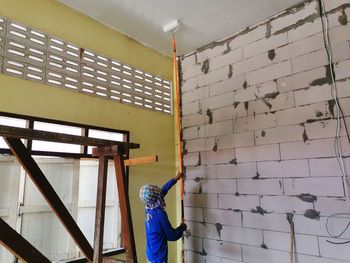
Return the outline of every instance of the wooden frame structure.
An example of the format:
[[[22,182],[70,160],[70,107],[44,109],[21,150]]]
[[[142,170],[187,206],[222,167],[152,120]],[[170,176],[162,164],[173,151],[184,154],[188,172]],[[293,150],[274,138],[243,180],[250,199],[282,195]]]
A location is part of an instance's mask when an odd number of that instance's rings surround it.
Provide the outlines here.
[[[104,223],[106,192],[108,158],[113,157],[114,159],[122,222],[122,238],[125,249],[127,262],[137,262],[136,249],[133,232],[132,220],[129,199],[127,193],[125,174],[124,159],[123,155],[130,149],[135,149],[139,148],[139,144],[98,139],[80,136],[56,133],[22,128],[18,128],[0,125],[0,136],[3,136],[11,151],[16,157],[48,203],[54,212],[85,256],[86,258],[79,262],[87,261],[97,263],[102,263],[103,259],[103,243]],[[96,208],[95,227],[94,244],[93,249],[73,218],[23,143],[20,139],[28,139],[81,145],[88,146],[97,146],[93,150],[93,155],[99,158],[98,178]],[[51,262],[27,241],[15,231],[4,221],[0,219],[0,242],[17,257],[26,262]]]

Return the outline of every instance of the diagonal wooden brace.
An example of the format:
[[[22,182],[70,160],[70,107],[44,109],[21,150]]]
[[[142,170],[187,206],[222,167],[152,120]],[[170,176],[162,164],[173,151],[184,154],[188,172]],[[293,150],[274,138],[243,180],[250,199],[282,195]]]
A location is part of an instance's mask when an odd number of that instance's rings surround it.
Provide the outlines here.
[[[80,248],[85,256],[91,261],[93,260],[93,250],[88,241],[67,209],[49,182],[35,161],[32,157],[29,152],[20,139],[14,138],[5,138],[4,139],[10,148],[13,153],[21,164],[44,197],[54,212],[60,220],[70,234],[73,239]]]
[[[52,262],[42,254],[25,239],[5,222],[4,220],[0,218],[0,243],[6,247],[13,254],[18,258],[25,262],[33,262],[50,263]]]

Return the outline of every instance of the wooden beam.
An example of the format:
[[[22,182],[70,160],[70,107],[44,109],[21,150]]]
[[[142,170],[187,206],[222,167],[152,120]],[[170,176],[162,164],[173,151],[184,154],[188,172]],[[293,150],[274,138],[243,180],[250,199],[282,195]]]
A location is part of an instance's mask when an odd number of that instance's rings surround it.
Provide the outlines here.
[[[114,155],[114,161],[116,173],[116,177],[118,190],[122,223],[121,228],[122,226],[122,232],[123,244],[126,251],[126,258],[127,262],[137,263],[137,259],[136,248],[134,237],[132,220],[130,204],[129,199],[127,194],[127,190],[125,182],[125,170],[123,157],[119,155]]]
[[[84,254],[89,260],[93,260],[93,250],[88,241],[83,234],[75,221],[57,194],[45,176],[20,139],[14,138],[4,138],[11,150],[28,174],[32,180],[44,197],[50,206],[72,237],[76,243],[80,248]]]
[[[123,248],[120,248],[116,249],[111,249],[103,252],[103,256],[106,257],[108,257],[118,255],[125,253],[125,249]],[[89,261],[85,258],[78,258],[77,259],[73,259],[62,261],[59,262],[63,263],[85,263]]]
[[[93,138],[82,136],[73,135],[51,132],[21,128],[13,127],[2,125],[0,125],[0,136],[11,138],[25,139],[45,141],[73,144],[89,146],[108,146],[117,145],[125,150],[130,149],[135,149],[140,147],[139,144],[124,142],[115,141]]]
[[[125,160],[124,163],[125,166],[139,165],[143,164],[147,164],[151,163],[158,162],[158,156],[156,155],[152,156],[150,156],[134,158]]]
[[[7,224],[4,220],[0,218],[0,243],[10,251],[14,255],[18,258],[25,262],[34,262],[48,263],[52,262],[48,259],[17,232]]]
[[[106,156],[100,156],[99,159],[98,182],[97,188],[96,209],[95,223],[94,246],[94,250],[93,263],[102,263],[103,259],[102,253],[103,247],[104,224],[105,212],[106,189],[107,185],[107,179],[108,157]]]

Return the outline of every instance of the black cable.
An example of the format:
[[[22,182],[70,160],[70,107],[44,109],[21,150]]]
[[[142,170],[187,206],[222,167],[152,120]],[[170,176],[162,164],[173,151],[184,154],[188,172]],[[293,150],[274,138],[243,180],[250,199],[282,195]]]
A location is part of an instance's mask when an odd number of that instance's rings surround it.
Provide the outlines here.
[[[327,38],[326,31],[328,30],[325,26],[324,22],[323,17],[328,20],[328,17],[324,9],[323,10],[323,5],[322,0],[318,0],[319,6],[319,10],[322,27],[322,31],[325,49],[326,49],[328,59],[331,55],[327,45]],[[349,144],[350,144],[350,135],[349,130],[347,124],[345,120],[344,114],[340,104],[338,98],[334,98],[334,100],[338,105],[339,110],[341,118],[343,119],[344,126]],[[329,63],[329,68],[334,77],[335,76],[334,65],[333,63]]]

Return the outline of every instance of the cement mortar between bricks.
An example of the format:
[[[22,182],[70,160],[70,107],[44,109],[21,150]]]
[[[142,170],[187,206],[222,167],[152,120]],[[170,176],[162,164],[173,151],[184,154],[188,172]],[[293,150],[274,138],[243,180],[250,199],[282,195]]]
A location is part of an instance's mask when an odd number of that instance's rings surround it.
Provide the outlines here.
[[[349,250],[340,248],[333,252],[332,246],[325,241],[328,235],[325,230],[326,216],[333,213],[350,211],[344,198],[343,182],[333,151],[334,108],[330,100],[329,72],[326,67],[327,61],[322,40],[320,17],[317,18],[317,1],[312,1],[277,15],[249,28],[239,35],[212,45],[207,50],[203,49],[184,62],[188,68],[188,76],[196,76],[184,83],[185,102],[198,102],[187,109],[192,113],[183,117],[184,132],[187,148],[197,152],[185,154],[185,161],[189,176],[186,182],[185,206],[188,212],[188,223],[193,243],[186,243],[185,248],[197,250],[198,255],[186,250],[187,262],[201,262],[230,263],[236,262],[263,263],[280,263],[289,261],[290,227],[285,213],[292,213],[296,231],[298,263],[342,263],[350,260]],[[344,15],[340,8],[329,13],[330,34],[333,47],[338,93],[346,116],[350,116],[350,93],[349,89],[350,69],[350,23],[340,26],[339,18]],[[349,2],[344,0],[325,0],[327,10]],[[338,233],[342,225],[347,224],[346,218],[339,218],[331,226],[333,232]],[[206,59],[210,63],[207,75],[198,70]],[[345,132],[341,130],[341,145],[346,145]],[[350,148],[343,147],[344,155],[350,157]],[[344,10],[348,21],[350,16],[350,6]],[[345,158],[346,167],[350,167],[350,158]],[[220,124],[230,123],[228,130]],[[205,146],[209,141],[213,148]],[[343,238],[350,238],[347,232]],[[242,49],[246,58],[242,59]]]

